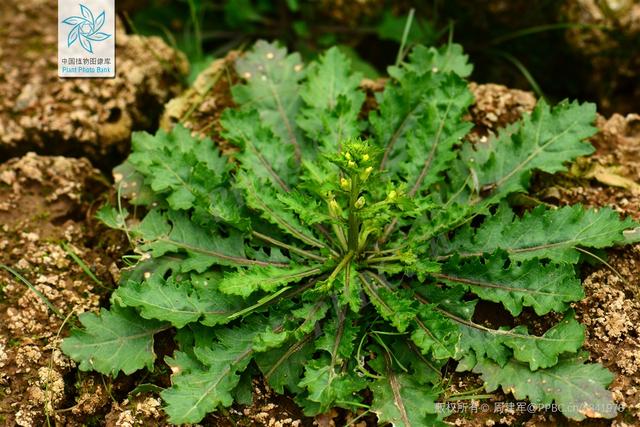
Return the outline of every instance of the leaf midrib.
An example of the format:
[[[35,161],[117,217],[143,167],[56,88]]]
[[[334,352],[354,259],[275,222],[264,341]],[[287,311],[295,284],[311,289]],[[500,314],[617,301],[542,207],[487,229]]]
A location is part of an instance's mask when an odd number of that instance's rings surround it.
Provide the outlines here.
[[[541,116],[536,132],[536,148],[524,161],[519,164],[509,173],[498,180],[495,184],[496,188],[501,186],[529,163],[549,146],[556,142],[561,137],[567,133],[580,121],[576,119],[561,132],[553,137],[543,145],[539,145],[540,134],[543,123],[542,117]]]
[[[477,286],[481,287],[499,289],[513,292],[533,294],[560,297],[570,297],[573,295],[554,292],[547,292],[534,289],[513,287],[501,284],[497,282],[493,283],[479,280],[475,280],[441,273],[432,273],[432,276],[442,279],[467,284],[473,286]]]

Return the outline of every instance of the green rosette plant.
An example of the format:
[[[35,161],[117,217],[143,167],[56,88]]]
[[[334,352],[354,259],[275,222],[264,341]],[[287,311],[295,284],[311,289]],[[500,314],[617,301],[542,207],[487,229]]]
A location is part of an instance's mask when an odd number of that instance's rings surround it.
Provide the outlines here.
[[[199,139],[179,125],[169,133],[135,133],[131,155],[119,169],[119,192],[137,207],[136,214],[107,206],[98,214],[105,223],[126,232],[134,247],[133,263],[111,297],[111,309],[79,316],[84,329],[74,331],[62,347],[82,368],[107,374],[128,373],[154,365],[154,334],[173,327],[176,350],[165,361],[172,369],[171,386],[161,393],[171,423],[196,423],[218,408],[251,401],[251,378],[261,375],[275,392],[291,394],[308,415],[320,414],[334,407],[371,410],[380,422],[400,426],[442,426],[445,413],[436,407],[446,387],[443,377],[444,365],[480,374],[489,393],[499,388],[536,405],[557,404],[568,418],[613,417],[617,413],[607,386],[613,375],[601,366],[587,362],[583,351],[584,329],[576,320],[570,304],[584,297],[576,266],[595,250],[626,242],[624,231],[636,225],[609,209],[589,210],[576,206],[513,211],[507,196],[527,191],[533,171],[560,172],[574,159],[594,152],[587,140],[594,133],[595,105],[563,102],[553,108],[541,99],[533,112],[480,144],[464,140],[473,127],[466,116],[473,99],[465,79],[472,70],[459,46],[452,44],[439,49],[416,46],[405,63],[389,68],[390,79],[368,114],[362,113],[366,95],[358,88],[362,76],[351,71],[348,59],[334,47],[306,67],[299,57],[274,44],[259,42],[235,63],[242,82],[231,89],[237,107],[223,112],[221,136],[240,148],[228,158],[208,139]],[[548,330],[536,336],[517,320],[524,310],[547,318]],[[483,310],[501,305],[504,323],[491,327],[480,320]]]

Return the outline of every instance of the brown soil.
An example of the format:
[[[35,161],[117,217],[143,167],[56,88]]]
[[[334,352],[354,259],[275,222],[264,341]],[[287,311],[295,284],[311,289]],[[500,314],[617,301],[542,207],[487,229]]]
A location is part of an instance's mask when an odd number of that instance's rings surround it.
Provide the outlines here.
[[[117,21],[116,41],[117,73],[115,79],[58,79],[57,74],[57,27],[50,24],[57,21],[57,9],[48,2],[37,0],[22,1],[7,0],[0,2],[0,115],[0,159],[22,155],[29,151],[36,151],[41,154],[87,156],[97,165],[108,166],[114,155],[121,157],[126,154],[132,130],[155,128],[164,103],[180,92],[182,76],[187,72],[188,65],[183,55],[170,48],[160,38],[147,38],[123,33],[121,21]]]
[[[32,153],[0,165],[0,259],[0,263],[10,266],[18,272],[42,294],[41,298],[10,272],[0,269],[0,407],[0,425],[41,426],[47,417],[63,425],[76,425],[87,413],[80,404],[72,410],[58,411],[74,405],[74,388],[75,364],[60,352],[61,330],[75,320],[72,315],[99,308],[101,298],[113,287],[110,272],[115,265],[112,253],[102,242],[94,241],[86,229],[86,215],[97,194],[107,189],[108,185],[86,159],[72,159],[61,157],[42,157]],[[72,251],[86,263],[103,284],[94,283],[67,252]],[[78,386],[92,376],[82,376],[78,380]],[[47,301],[58,311],[59,317],[47,306]]]
[[[532,93],[520,90],[510,89],[504,86],[495,84],[479,84],[472,82],[469,87],[475,98],[475,102],[470,110],[471,120],[476,126],[474,135],[485,136],[492,132],[494,133],[499,129],[518,120],[523,113],[532,111],[536,103],[536,98]]]

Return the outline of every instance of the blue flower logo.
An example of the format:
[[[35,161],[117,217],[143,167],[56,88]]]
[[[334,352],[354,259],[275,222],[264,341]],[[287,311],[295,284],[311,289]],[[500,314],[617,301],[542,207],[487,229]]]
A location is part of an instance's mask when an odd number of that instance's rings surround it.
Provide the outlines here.
[[[68,35],[67,46],[70,47],[78,41],[83,48],[88,52],[93,54],[93,49],[92,42],[99,42],[108,39],[112,35],[99,31],[105,23],[105,13],[104,11],[94,18],[92,11],[84,5],[80,4],[80,8],[82,16],[72,16],[62,21],[65,24],[73,26]]]

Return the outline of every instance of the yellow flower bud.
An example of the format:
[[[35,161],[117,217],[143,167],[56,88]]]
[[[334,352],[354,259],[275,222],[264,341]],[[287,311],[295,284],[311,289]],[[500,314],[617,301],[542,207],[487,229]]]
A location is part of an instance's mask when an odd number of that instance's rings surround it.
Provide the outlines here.
[[[348,164],[349,167],[354,168],[358,165],[354,162],[355,161],[349,160],[347,164]]]
[[[397,192],[395,190],[391,190],[388,194],[387,199],[390,200],[394,200],[397,196]]]
[[[368,154],[364,154],[362,157],[363,161],[367,161],[369,160],[369,156]]]
[[[344,156],[347,160],[351,160],[352,158],[350,153],[348,152],[347,151],[344,155]]]
[[[360,209],[364,207],[365,203],[365,200],[362,196],[358,198],[354,205],[356,207],[354,208]]]
[[[373,170],[373,167],[369,166],[362,172],[361,171],[360,177],[363,181],[367,180]]]
[[[351,183],[350,180],[347,179],[343,177],[343,178],[340,179],[340,184],[341,188],[345,190],[349,190],[350,188]]]
[[[341,210],[340,206],[335,199],[331,198],[328,202],[329,212],[332,217],[337,218],[341,217],[342,210]]]

